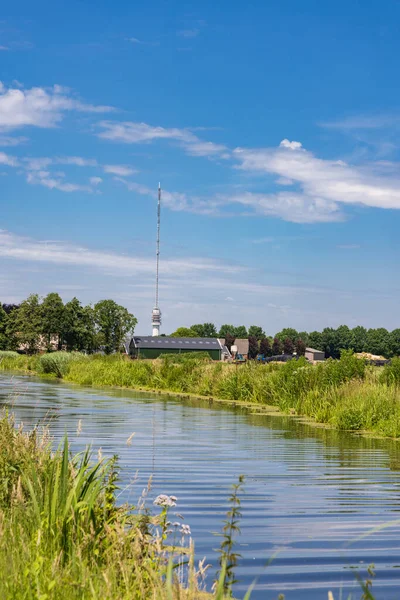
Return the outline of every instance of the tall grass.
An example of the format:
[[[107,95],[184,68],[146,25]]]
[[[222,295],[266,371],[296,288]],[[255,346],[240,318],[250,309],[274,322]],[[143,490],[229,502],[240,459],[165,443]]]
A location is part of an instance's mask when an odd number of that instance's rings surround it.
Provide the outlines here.
[[[52,453],[47,432],[40,434],[37,429],[26,433],[21,428],[16,429],[12,418],[4,414],[0,421],[0,596],[4,600],[40,599],[78,600],[83,598],[122,599],[199,600],[210,596],[199,590],[193,559],[193,548],[187,544],[170,546],[164,530],[160,532],[160,524],[166,521],[168,507],[163,507],[160,515],[151,516],[148,511],[136,511],[127,506],[117,507],[115,500],[117,470],[116,459],[92,462],[89,451],[70,457],[67,438],[58,452]],[[188,585],[184,587],[175,573],[181,573],[187,555],[189,559],[187,578]]]
[[[79,384],[91,386],[113,386],[125,388],[155,390],[217,398],[235,402],[255,403],[275,406],[284,412],[309,417],[314,420],[342,430],[370,431],[376,434],[396,438],[400,437],[400,359],[393,359],[392,364],[383,368],[379,375],[376,368],[366,366],[365,361],[356,357],[350,352],[344,352],[340,360],[329,360],[315,366],[302,359],[282,364],[261,365],[253,362],[242,365],[215,363],[204,357],[193,354],[181,355],[167,355],[156,360],[132,360],[124,356],[90,356],[60,352],[37,357],[17,356],[0,358],[0,369],[17,369],[29,372],[51,374]]]

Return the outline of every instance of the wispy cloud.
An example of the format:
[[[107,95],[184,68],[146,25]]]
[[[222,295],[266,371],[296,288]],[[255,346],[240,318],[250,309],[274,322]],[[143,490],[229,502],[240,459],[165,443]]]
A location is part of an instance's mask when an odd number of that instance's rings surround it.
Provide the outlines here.
[[[2,45],[0,45],[0,51],[8,51],[9,49],[9,47]]]
[[[0,152],[0,164],[12,167],[16,167],[20,164],[19,163],[18,159],[3,152]]]
[[[128,276],[146,274],[154,275],[154,261],[153,257],[146,258],[108,252],[57,242],[43,242],[19,236],[4,230],[0,230],[0,257],[31,262],[72,265],[100,270],[112,276]],[[187,257],[180,259],[163,259],[163,274],[174,276],[187,276],[196,273],[213,273],[218,272],[235,274],[242,269],[237,266],[208,258]]]
[[[349,116],[345,118],[332,121],[328,121],[319,123],[319,126],[330,129],[336,129],[346,131],[379,129],[400,126],[400,115],[392,114],[375,114],[373,115],[357,115]]]
[[[335,161],[318,158],[312,153],[303,148],[299,142],[289,142],[285,140],[276,148],[252,149],[239,148],[234,151],[234,155],[240,164],[238,168],[246,171],[278,175],[290,179],[301,187],[300,192],[277,194],[277,200],[300,208],[302,204],[305,210],[312,214],[319,213],[329,221],[329,214],[336,220],[340,204],[357,205],[390,209],[400,209],[400,177],[391,164],[389,169],[387,163],[378,162],[361,166],[350,165],[340,160]]]
[[[85,185],[67,182],[62,179],[63,174],[60,173],[52,175],[49,171],[42,170],[27,172],[26,178],[28,183],[34,185],[41,185],[47,188],[69,193],[72,192],[85,192],[92,193],[94,188],[90,185]]]
[[[117,175],[123,177],[129,176],[133,174],[138,173],[138,171],[132,168],[125,165],[104,165],[103,168],[104,172],[111,174]]]
[[[69,89],[56,85],[49,89],[37,87],[25,90],[18,88],[7,88],[0,82],[0,131],[20,128],[26,126],[33,126],[41,128],[48,128],[56,126],[62,119],[66,112],[71,111],[94,113],[103,113],[113,111],[113,107],[87,104],[74,97]]]
[[[27,141],[27,138],[22,136],[16,136],[14,137],[10,136],[0,135],[0,147],[12,147],[17,146],[23,144]]]
[[[145,143],[149,143],[156,140],[172,140],[180,143],[185,149],[188,154],[197,156],[229,158],[229,149],[224,145],[202,140],[188,129],[174,128],[167,128],[159,126],[153,126],[145,123],[131,122],[101,121],[98,125],[99,130],[98,137],[116,142],[130,144]]]

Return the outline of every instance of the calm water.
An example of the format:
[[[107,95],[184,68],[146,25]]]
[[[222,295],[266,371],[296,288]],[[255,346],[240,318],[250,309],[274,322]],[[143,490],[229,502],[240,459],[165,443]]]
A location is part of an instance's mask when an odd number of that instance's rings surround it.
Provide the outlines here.
[[[28,426],[52,415],[52,434],[57,440],[67,431],[74,449],[78,450],[90,442],[95,449],[101,447],[104,455],[119,454],[125,488],[120,500],[136,501],[152,473],[153,477],[152,499],[161,492],[178,496],[178,509],[190,526],[199,558],[206,556],[209,563],[216,565],[215,549],[220,541],[212,533],[220,531],[230,486],[242,472],[246,476],[242,525],[239,548],[242,555],[238,576],[241,580],[234,593],[239,598],[254,578],[259,577],[254,599],[275,599],[281,591],[287,599],[306,600],[325,599],[330,588],[339,599],[341,590],[345,599],[350,591],[354,599],[360,597],[354,574],[354,567],[364,576],[367,565],[374,562],[377,574],[373,588],[379,599],[400,598],[400,555],[399,526],[395,521],[400,520],[400,446],[393,442],[365,439],[311,427],[290,418],[256,414],[214,406],[191,403],[123,391],[108,391],[83,388],[2,374],[0,378],[0,404],[13,403],[17,417]],[[387,523],[393,524],[360,539],[363,534]],[[76,434],[80,418],[83,422],[81,435]],[[126,440],[134,432],[132,445],[127,447]]]

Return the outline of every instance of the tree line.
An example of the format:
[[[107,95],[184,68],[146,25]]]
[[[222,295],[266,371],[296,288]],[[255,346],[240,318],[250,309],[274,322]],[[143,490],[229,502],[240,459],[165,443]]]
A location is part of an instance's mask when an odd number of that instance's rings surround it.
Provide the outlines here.
[[[251,357],[260,353],[269,356],[285,353],[289,354],[295,351],[299,354],[304,354],[306,346],[325,352],[325,357],[339,358],[341,349],[350,349],[356,352],[365,352],[389,358],[400,355],[400,328],[389,331],[384,328],[368,329],[362,326],[351,328],[343,324],[337,328],[325,328],[321,331],[306,332],[297,330],[293,328],[286,328],[272,336],[268,336],[260,326],[251,325],[248,329],[243,325],[237,327],[229,324],[223,324],[218,331],[213,323],[194,324],[190,327],[180,327],[171,335],[178,337],[213,337],[224,338],[229,346],[237,338],[249,338],[249,352]]]
[[[57,350],[78,351],[92,353],[100,349],[107,354],[119,351],[127,335],[133,333],[137,320],[127,309],[111,300],[102,300],[93,305],[83,306],[77,297],[64,304],[58,293],[51,293],[42,299],[36,294],[31,295],[19,305],[11,304],[0,304],[0,350],[24,350],[30,354],[43,350]]]

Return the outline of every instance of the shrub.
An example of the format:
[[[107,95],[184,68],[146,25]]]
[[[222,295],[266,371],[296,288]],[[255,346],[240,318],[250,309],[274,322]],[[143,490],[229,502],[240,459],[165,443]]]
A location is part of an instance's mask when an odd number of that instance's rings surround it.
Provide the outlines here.
[[[49,374],[53,374],[60,378],[62,378],[69,372],[70,366],[73,361],[83,360],[88,359],[86,355],[76,352],[55,352],[42,355],[39,360],[39,369],[42,373]]]

